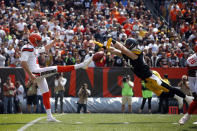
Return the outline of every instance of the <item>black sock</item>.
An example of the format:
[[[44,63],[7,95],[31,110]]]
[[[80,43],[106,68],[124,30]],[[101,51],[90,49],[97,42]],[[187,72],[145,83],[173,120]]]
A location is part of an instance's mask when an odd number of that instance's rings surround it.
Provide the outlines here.
[[[182,91],[169,85],[164,82],[162,82],[161,86],[165,87],[166,88],[170,90],[168,91],[179,96],[183,98],[187,97],[186,96]]]

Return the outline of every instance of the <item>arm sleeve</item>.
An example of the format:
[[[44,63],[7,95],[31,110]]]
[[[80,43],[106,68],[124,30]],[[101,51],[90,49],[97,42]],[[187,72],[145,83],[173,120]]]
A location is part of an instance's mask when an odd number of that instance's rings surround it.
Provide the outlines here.
[[[45,47],[41,47],[37,49],[38,53],[42,53],[45,52]]]

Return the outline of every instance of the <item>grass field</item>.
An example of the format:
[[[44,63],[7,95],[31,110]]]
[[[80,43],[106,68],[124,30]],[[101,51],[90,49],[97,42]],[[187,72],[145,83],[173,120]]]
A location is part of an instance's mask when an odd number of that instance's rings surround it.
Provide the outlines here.
[[[46,115],[44,114],[6,114],[8,115],[1,114],[0,117],[0,131],[15,131],[28,124],[33,121],[34,121],[31,125],[24,130],[31,131],[196,131],[197,129],[197,125],[193,125],[192,123],[197,120],[197,115],[193,115],[189,122],[187,123],[183,126],[178,125],[177,122],[180,118],[183,115],[176,115],[148,114],[53,114],[55,115],[57,119],[63,121],[60,123],[54,123],[50,122],[50,123],[46,122]],[[38,120],[37,122],[34,120]]]

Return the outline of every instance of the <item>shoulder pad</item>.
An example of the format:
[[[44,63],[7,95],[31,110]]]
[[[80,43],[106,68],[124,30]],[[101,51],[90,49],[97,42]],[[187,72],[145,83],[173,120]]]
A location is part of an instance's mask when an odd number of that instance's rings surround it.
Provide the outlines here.
[[[141,54],[141,50],[137,49],[133,49],[132,52],[133,53],[137,55]]]

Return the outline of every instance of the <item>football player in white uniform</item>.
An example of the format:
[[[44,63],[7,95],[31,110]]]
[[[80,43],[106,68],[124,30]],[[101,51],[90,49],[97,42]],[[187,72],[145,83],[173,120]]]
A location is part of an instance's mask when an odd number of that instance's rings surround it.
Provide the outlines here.
[[[77,69],[82,68],[86,69],[91,61],[92,61],[92,57],[79,64],[66,66],[52,66],[48,67],[40,68],[38,63],[37,61],[37,57],[39,53],[45,52],[55,45],[55,44],[57,41],[56,37],[51,44],[41,47],[42,46],[41,41],[42,41],[42,37],[39,34],[35,33],[31,33],[28,39],[29,41],[29,43],[23,46],[22,49],[21,56],[20,61],[21,59],[21,65],[28,74],[30,77],[32,81],[37,82],[38,86],[42,92],[43,98],[43,103],[45,107],[47,115],[47,121],[52,122],[60,122],[57,120],[52,116],[50,104],[50,99],[49,90],[47,82],[45,78],[46,77],[50,76],[56,73],[63,72],[69,72]]]
[[[197,68],[197,37],[193,36],[195,37],[192,38],[192,42],[194,45],[193,49],[195,53],[192,55],[187,59],[188,73],[189,87],[191,91],[194,98],[192,102],[189,106],[188,111],[179,121],[180,126],[181,125],[184,125],[190,118],[191,116],[197,108],[197,70],[196,72]],[[195,122],[192,124],[197,124],[197,122]],[[196,36],[197,36],[197,34],[195,34]]]

